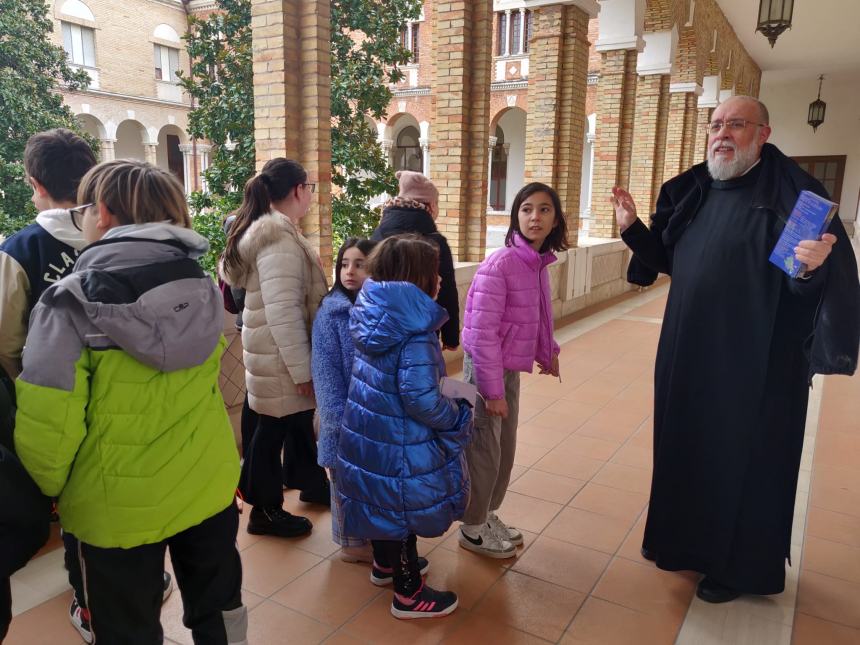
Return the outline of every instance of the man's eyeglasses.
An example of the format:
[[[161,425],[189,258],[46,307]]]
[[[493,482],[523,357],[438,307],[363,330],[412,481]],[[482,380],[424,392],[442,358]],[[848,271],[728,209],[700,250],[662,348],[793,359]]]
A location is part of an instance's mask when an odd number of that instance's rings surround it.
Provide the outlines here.
[[[760,123],[749,121],[745,119],[728,119],[730,120],[723,121],[719,120],[710,122],[706,126],[706,131],[710,134],[717,134],[725,127],[730,131],[735,132],[739,132],[743,130],[749,125],[753,125],[766,127],[767,124]]]
[[[92,203],[88,203],[69,209],[71,220],[73,225],[77,230],[82,232],[81,223],[85,210],[95,205]]]
[[[310,192],[313,193],[315,192],[316,184],[314,183],[307,183],[307,182],[302,184],[302,185],[307,187]]]

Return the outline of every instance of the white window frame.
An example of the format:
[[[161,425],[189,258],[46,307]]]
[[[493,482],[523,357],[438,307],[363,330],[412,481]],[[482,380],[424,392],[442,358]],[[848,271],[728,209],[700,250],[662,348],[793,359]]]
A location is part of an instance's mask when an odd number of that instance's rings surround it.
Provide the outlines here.
[[[159,66],[153,67],[156,74],[156,80],[175,84],[179,82],[175,74],[180,68],[180,62],[179,49],[155,43],[154,48],[153,64],[159,60]],[[171,69],[171,51],[175,54],[173,61],[175,64]]]
[[[63,37],[63,47],[70,63],[77,66],[96,69],[95,50],[95,32],[93,28],[66,21],[61,20],[61,29]]]

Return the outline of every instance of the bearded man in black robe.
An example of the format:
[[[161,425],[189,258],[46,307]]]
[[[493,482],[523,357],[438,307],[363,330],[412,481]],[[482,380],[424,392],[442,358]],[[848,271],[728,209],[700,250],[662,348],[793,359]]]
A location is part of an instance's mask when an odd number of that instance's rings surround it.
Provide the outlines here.
[[[623,240],[634,252],[627,279],[642,286],[652,283],[660,271],[672,277],[655,365],[654,450],[652,487],[642,554],[665,570],[693,570],[704,574],[696,593],[708,602],[724,602],[745,594],[774,594],[784,591],[786,557],[790,560],[791,528],[812,374],[852,374],[856,367],[860,334],[860,288],[852,246],[837,215],[821,240],[800,242],[795,256],[806,265],[806,273],[795,280],[767,260],[802,189],[827,197],[822,185],[769,143],[769,116],[764,105],[751,97],[733,97],[716,108],[709,126],[708,159],[664,184],[649,227],[637,218],[633,198],[622,188],[613,189],[612,201]]]

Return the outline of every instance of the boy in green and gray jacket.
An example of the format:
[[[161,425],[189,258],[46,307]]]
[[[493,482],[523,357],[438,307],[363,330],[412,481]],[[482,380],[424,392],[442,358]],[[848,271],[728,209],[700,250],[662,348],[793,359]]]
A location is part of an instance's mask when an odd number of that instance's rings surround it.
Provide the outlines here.
[[[142,162],[118,161],[97,165],[82,180],[72,218],[90,244],[80,254],[74,272],[47,289],[33,312],[17,388],[16,449],[21,460],[44,494],[57,497],[64,526],[80,540],[80,555],[93,635],[97,643],[162,643],[160,619],[165,551],[169,548],[177,583],[184,599],[184,621],[197,643],[245,643],[247,616],[241,601],[241,563],[235,545],[238,521],[234,495],[239,473],[238,453],[218,385],[221,355],[224,350],[222,300],[216,285],[195,260],[209,248],[206,240],[192,231],[182,188],[170,174]]]

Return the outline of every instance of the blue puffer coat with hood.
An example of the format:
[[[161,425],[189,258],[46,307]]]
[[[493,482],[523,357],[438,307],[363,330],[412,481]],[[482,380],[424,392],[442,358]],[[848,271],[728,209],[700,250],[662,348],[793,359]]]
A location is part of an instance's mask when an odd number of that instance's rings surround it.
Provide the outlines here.
[[[446,372],[436,331],[448,318],[446,311],[411,282],[377,282],[367,279],[351,312],[350,329],[357,349],[338,447],[338,490],[342,504],[345,531],[352,536],[382,540],[402,540],[412,533],[429,538],[441,535],[464,513],[470,489],[464,450],[472,429],[472,411],[467,403],[443,397],[439,389],[439,380]]]

